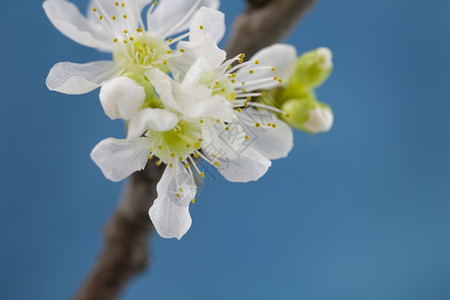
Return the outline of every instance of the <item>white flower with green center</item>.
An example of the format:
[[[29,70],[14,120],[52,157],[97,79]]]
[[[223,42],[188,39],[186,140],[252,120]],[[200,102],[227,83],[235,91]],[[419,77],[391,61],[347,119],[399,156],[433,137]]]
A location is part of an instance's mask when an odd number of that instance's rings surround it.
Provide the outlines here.
[[[209,40],[203,44],[203,39],[206,35],[215,42],[219,41],[223,36],[225,29],[223,14],[215,9],[219,6],[219,0],[162,0],[160,4],[146,0],[125,0],[121,1],[107,0],[91,0],[87,17],[83,16],[74,4],[63,0],[46,0],[43,5],[46,14],[55,27],[62,33],[76,42],[106,52],[112,53],[113,61],[96,61],[84,64],[66,62],[58,63],[51,69],[46,81],[49,89],[68,94],[81,94],[89,92],[125,72],[132,72],[139,75],[152,68],[159,68],[166,72],[178,69],[173,63],[192,64],[181,57],[186,50],[181,48],[173,49],[179,41],[189,38],[192,48],[215,47]],[[142,10],[150,4],[146,16],[146,25],[141,16]],[[200,51],[209,51],[205,49]]]
[[[163,237],[180,239],[187,231],[191,225],[191,218],[189,212],[189,204],[194,201],[197,187],[194,182],[194,173],[204,176],[205,166],[199,164],[199,159],[216,168],[227,180],[235,182],[245,182],[257,180],[266,173],[271,164],[270,159],[284,158],[293,146],[293,138],[291,128],[276,117],[270,110],[277,110],[260,104],[257,109],[250,107],[248,97],[254,96],[248,92],[240,90],[243,84],[253,92],[258,88],[271,88],[281,84],[280,77],[290,75],[291,69],[289,62],[295,58],[295,50],[281,44],[260,51],[249,63],[242,63],[236,67],[227,67],[240,57],[226,62],[222,59],[211,65],[210,60],[200,57],[184,75],[181,84],[159,69],[153,69],[145,72],[145,76],[153,85],[160,98],[164,109],[146,108],[133,115],[129,123],[127,139],[121,140],[110,138],[103,140],[92,150],[91,157],[107,178],[114,181],[120,181],[136,171],[144,168],[149,157],[158,159],[157,163],[165,163],[167,167],[157,187],[158,197],[150,209],[149,213],[157,231]],[[237,78],[245,79],[250,78],[248,85],[234,82]],[[269,58],[276,64],[269,66],[261,62],[270,63]],[[262,94],[254,92],[255,97]],[[270,81],[266,78],[270,73]]]

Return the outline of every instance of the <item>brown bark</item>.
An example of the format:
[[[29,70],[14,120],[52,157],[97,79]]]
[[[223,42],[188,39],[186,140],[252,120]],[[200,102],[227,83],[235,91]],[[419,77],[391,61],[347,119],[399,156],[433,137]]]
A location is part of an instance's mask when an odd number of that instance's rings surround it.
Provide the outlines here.
[[[227,53],[230,58],[240,53],[244,53],[249,58],[260,49],[282,40],[312,6],[317,0],[247,0],[248,10],[237,18],[234,23],[231,35],[228,42]]]
[[[157,196],[156,186],[162,175],[164,166],[156,167],[154,161],[150,161],[143,171],[134,173],[130,178],[117,210],[104,228],[104,244],[98,259],[74,299],[79,300],[111,300],[117,298],[128,281],[147,267],[150,260],[147,244],[153,231],[153,226],[148,215],[148,210]],[[316,0],[247,0],[248,10],[236,20],[229,42],[228,49],[229,57],[243,52],[250,56],[260,49],[282,39]]]

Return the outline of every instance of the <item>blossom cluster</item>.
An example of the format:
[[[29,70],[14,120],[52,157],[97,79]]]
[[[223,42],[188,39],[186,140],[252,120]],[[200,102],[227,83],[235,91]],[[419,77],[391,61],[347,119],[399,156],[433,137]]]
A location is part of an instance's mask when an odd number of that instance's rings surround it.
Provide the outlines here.
[[[307,125],[296,125],[296,112],[284,112],[286,94],[298,69],[296,48],[286,44],[276,44],[263,49],[247,60],[243,54],[228,59],[226,52],[216,45],[225,34],[224,14],[218,10],[220,0],[163,0],[159,3],[146,0],[91,0],[86,17],[82,15],[76,6],[64,0],[46,0],[43,5],[48,18],[59,31],[79,44],[112,53],[112,60],[91,62],[83,64],[67,62],[58,63],[51,69],[46,81],[48,89],[68,94],[83,94],[100,87],[99,99],[105,113],[110,119],[123,119],[127,125],[127,135],[125,139],[108,138],[99,142],[91,152],[91,157],[107,178],[113,181],[121,181],[134,172],[143,169],[150,158],[158,164],[166,164],[166,169],[157,186],[158,196],[149,210],[150,217],[158,233],[165,238],[181,238],[192,225],[188,207],[194,202],[197,189],[195,178],[205,176],[204,164],[214,167],[228,180],[234,182],[247,182],[259,179],[271,165],[271,160],[286,157],[293,146],[293,134],[289,125],[309,129]],[[275,98],[285,99],[277,105],[272,103]]]

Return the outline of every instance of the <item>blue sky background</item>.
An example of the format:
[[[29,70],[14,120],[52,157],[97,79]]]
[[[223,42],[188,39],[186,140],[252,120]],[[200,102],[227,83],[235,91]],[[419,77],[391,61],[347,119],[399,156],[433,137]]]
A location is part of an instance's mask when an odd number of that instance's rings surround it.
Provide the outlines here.
[[[446,0],[423,1],[419,0],[323,0],[287,39],[302,52],[324,45],[333,49],[335,68],[330,80],[318,90],[319,99],[329,104],[335,112],[335,124],[330,133],[312,136],[301,132],[295,132],[295,147],[287,159],[275,161],[268,173],[258,182],[247,184],[230,183],[221,178],[209,179],[199,201],[191,208],[193,226],[181,241],[153,238],[151,268],[130,285],[122,299],[294,299],[439,300],[450,299],[450,67],[450,2]],[[2,4],[3,13],[0,19],[1,105],[0,131],[3,145],[0,149],[0,299],[70,299],[98,253],[101,242],[101,228],[114,210],[124,184],[107,181],[88,156],[91,150],[102,138],[124,136],[122,122],[112,122],[104,116],[96,92],[79,96],[70,96],[48,91],[44,83],[48,70],[59,61],[87,62],[108,57],[72,42],[54,29],[42,10],[40,1],[8,1]],[[223,1],[222,9],[227,15],[228,26],[242,7],[241,1]],[[88,1],[80,0],[75,3],[84,11]]]

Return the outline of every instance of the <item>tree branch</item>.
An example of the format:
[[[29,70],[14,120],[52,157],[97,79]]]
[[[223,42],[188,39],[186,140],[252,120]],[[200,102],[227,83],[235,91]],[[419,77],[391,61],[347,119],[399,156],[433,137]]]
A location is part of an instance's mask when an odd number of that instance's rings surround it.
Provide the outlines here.
[[[162,175],[165,166],[156,167],[154,161],[149,161],[144,170],[133,174],[129,180],[118,209],[105,227],[104,234],[104,245],[96,263],[80,290],[74,299],[81,300],[107,300],[116,299],[128,281],[134,276],[144,270],[149,261],[147,244],[153,230],[153,226],[148,215],[148,211],[157,195],[156,186]]]
[[[230,58],[241,53],[245,53],[249,58],[260,49],[282,40],[312,6],[317,0],[247,0],[247,11],[235,20],[231,35],[228,42],[227,53]]]
[[[147,244],[153,230],[153,226],[148,215],[148,210],[157,196],[156,186],[162,175],[164,167],[156,167],[153,161],[149,161],[143,171],[134,173],[128,181],[127,186],[117,210],[106,226],[104,232],[104,245],[99,257],[87,278],[74,299],[79,300],[109,300],[116,299],[131,278],[145,269],[149,262]],[[248,10],[235,21],[227,50],[230,57],[243,52],[250,56],[262,48],[282,39],[316,0],[247,0]]]

